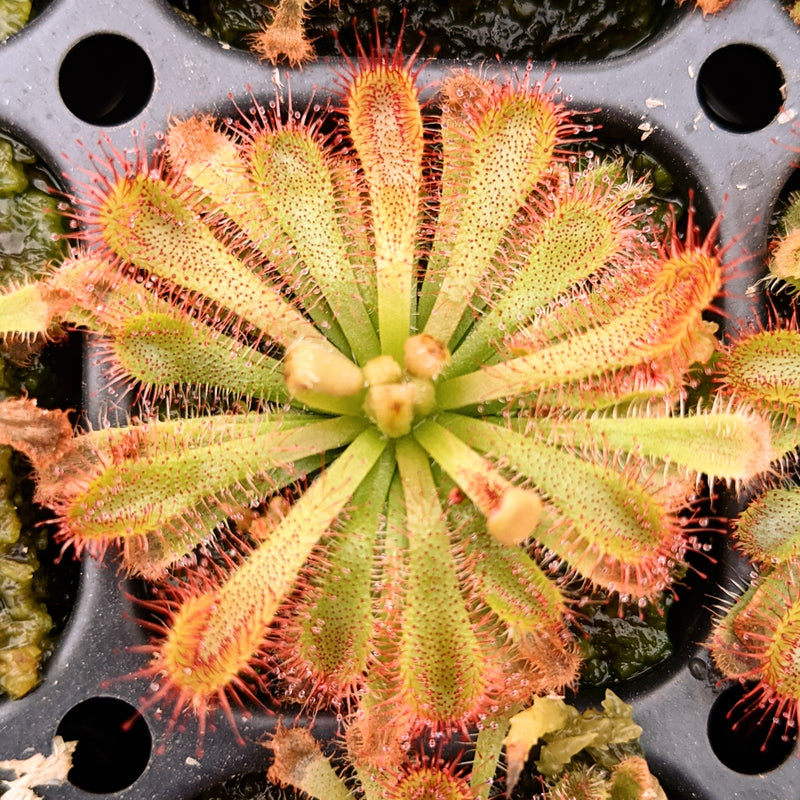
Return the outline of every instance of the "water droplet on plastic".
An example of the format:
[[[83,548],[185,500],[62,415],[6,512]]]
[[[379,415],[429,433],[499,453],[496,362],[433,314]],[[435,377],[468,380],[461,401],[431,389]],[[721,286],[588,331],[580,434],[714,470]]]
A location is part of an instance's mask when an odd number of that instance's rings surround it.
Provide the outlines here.
[[[689,672],[695,679],[703,681],[708,677],[708,667],[705,661],[696,657],[694,657],[689,660],[688,665]]]

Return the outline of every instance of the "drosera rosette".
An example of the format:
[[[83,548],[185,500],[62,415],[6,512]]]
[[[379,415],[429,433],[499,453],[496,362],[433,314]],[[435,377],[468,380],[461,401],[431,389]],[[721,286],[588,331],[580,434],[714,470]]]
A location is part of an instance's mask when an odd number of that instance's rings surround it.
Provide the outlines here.
[[[720,607],[709,644],[715,665],[724,678],[740,681],[747,689],[730,719],[734,728],[751,715],[769,722],[766,739],[753,743],[766,751],[774,734],[788,740],[796,735],[800,684],[793,656],[797,649],[798,579],[798,560],[788,560],[762,571],[749,587]]]
[[[555,92],[525,73],[494,78],[459,71],[441,85],[436,106],[419,104],[416,61],[378,42],[345,64],[339,109],[325,113],[275,102],[230,125],[203,114],[172,122],[163,147],[153,155],[103,148],[74,201],[80,248],[42,280],[0,298],[0,331],[6,337],[57,334],[59,327],[79,326],[98,335],[117,394],[137,386],[171,412],[160,419],[151,401],[126,426],[70,433],[65,417],[22,399],[0,408],[0,438],[29,454],[39,476],[38,497],[55,512],[61,540],[94,556],[118,546],[126,571],[154,580],[169,574],[161,628],[142,672],[161,687],[143,706],[173,704],[169,728],[188,707],[201,718],[221,707],[235,726],[231,705],[253,697],[270,676],[280,675],[289,697],[356,711],[363,742],[379,735],[396,743],[481,723],[536,694],[562,690],[576,680],[579,660],[567,632],[568,598],[540,563],[565,564],[569,574],[633,603],[646,603],[666,589],[694,540],[681,515],[700,470],[743,483],[767,466],[751,456],[771,433],[748,413],[716,406],[697,414],[680,413],[685,380],[715,352],[714,326],[702,316],[722,287],[723,268],[711,234],[701,241],[691,219],[683,243],[673,229],[662,239],[643,230],[631,205],[647,188],[616,177],[613,164],[571,169],[563,147],[579,129]],[[202,572],[192,559],[195,547],[213,548],[217,530],[249,529],[249,537]],[[200,396],[199,410],[182,400]]]
[[[786,200],[785,207],[780,215],[770,247],[769,270],[769,277],[772,289],[780,289],[782,282],[790,292],[795,293],[800,287],[800,192],[791,192]]]
[[[769,309],[767,322],[739,332],[725,349],[716,366],[719,383],[719,397],[731,406],[749,407],[772,425],[772,465],[765,474],[761,488],[735,522],[736,545],[752,563],[756,575],[750,584],[720,604],[709,647],[715,664],[724,678],[738,680],[749,688],[736,709],[739,719],[751,715],[771,720],[767,740],[761,743],[764,750],[773,735],[794,736],[800,717],[800,677],[795,660],[798,644],[800,545],[800,494],[795,477],[800,432],[798,414],[800,407],[800,343],[795,300],[797,271],[796,246],[798,219],[797,197],[790,197],[770,248],[769,273],[762,283],[770,288],[771,296],[787,294],[791,300],[787,318],[783,318],[776,304]]]
[[[755,496],[735,522],[736,545],[751,562],[755,570],[750,586],[744,586],[720,603],[708,645],[715,665],[725,679],[738,680],[748,688],[737,708],[733,724],[751,715],[771,720],[766,739],[760,743],[762,750],[768,748],[771,735],[794,736],[800,719],[800,676],[794,658],[798,645],[800,598],[798,583],[800,564],[800,492],[791,477],[798,443],[797,422],[792,411],[788,417],[785,403],[775,399],[784,392],[768,379],[764,383],[764,408],[770,411],[777,431],[774,440],[776,447],[771,486]],[[788,329],[755,333],[751,341],[741,340],[737,346],[760,357],[747,365],[755,372],[767,366],[777,351],[776,346]]]

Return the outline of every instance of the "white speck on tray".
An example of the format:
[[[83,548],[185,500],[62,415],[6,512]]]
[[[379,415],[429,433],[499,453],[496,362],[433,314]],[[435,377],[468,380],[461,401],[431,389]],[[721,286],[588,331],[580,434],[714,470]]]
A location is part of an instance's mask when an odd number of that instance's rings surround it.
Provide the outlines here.
[[[641,139],[643,141],[647,139],[656,129],[656,127],[645,121],[637,127],[642,132]]]

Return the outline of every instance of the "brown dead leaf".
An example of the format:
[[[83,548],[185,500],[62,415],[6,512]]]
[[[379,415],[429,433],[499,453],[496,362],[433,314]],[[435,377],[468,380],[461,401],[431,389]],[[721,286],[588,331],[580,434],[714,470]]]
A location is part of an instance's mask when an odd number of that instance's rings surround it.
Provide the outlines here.
[[[40,796],[33,791],[33,787],[50,786],[57,786],[66,782],[68,774],[72,766],[72,756],[78,743],[74,741],[64,741],[59,735],[53,738],[52,752],[48,757],[38,752],[26,759],[0,761],[0,771],[11,772],[16,776],[12,779],[2,779],[0,783],[5,783],[5,792],[3,796],[9,800],[39,800]]]
[[[247,42],[252,51],[256,53],[260,59],[276,64],[285,58],[292,68],[316,59],[316,55],[313,47],[305,36],[303,25],[309,0],[280,0],[271,22],[247,37]]]
[[[61,459],[71,447],[73,438],[73,431],[67,412],[59,410],[47,410],[39,408],[35,400],[27,398],[15,398],[0,403],[0,444],[9,445],[24,454],[32,463],[37,472],[44,471],[53,463]]]
[[[297,786],[303,782],[303,777],[310,763],[323,757],[318,743],[307,729],[302,727],[286,728],[279,724],[268,746],[274,751],[274,761],[267,774],[269,780],[283,787],[290,786]]]

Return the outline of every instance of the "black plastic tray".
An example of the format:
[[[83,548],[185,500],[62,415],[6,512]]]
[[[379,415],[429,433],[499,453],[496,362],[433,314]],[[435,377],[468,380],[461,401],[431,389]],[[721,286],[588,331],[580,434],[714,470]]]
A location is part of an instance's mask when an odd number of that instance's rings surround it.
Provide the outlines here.
[[[769,218],[796,159],[791,121],[800,102],[800,35],[778,2],[771,0],[736,0],[723,14],[704,19],[699,12],[679,13],[651,42],[628,55],[598,63],[558,65],[553,72],[574,107],[602,110],[597,118],[607,132],[635,143],[642,139],[685,185],[694,188],[706,223],[724,209],[720,235],[724,243],[740,237],[729,254],[751,253],[730,280],[724,304],[731,321],[748,319],[751,303],[745,292],[760,274]],[[115,146],[126,149],[145,122],[148,135],[164,128],[167,118],[197,109],[231,113],[231,96],[246,109],[251,104],[248,85],[260,100],[286,93],[287,82],[298,99],[307,98],[314,87],[323,99],[334,85],[331,65],[322,61],[290,74],[260,64],[251,56],[206,39],[180,19],[163,0],[56,0],[22,32],[0,46],[0,127],[33,147],[57,171],[78,177],[87,155],[104,130]],[[84,721],[101,739],[96,758],[98,783],[45,788],[47,798],[86,798],[88,789],[127,798],[188,798],[231,775],[265,769],[271,756],[255,742],[275,725],[275,717],[260,713],[239,723],[247,745],[237,745],[224,720],[207,737],[204,758],[196,759],[197,732],[192,721],[168,737],[163,754],[147,753],[147,728],[156,742],[166,727],[154,708],[146,713],[141,755],[128,741],[109,747],[104,726],[116,708],[113,698],[135,707],[148,687],[141,681],[113,681],[143,666],[147,658],[127,649],[146,640],[115,567],[89,562],[82,565],[76,605],[40,687],[20,701],[0,703],[0,758],[19,758],[48,750],[64,716],[88,699],[104,698]],[[790,800],[800,797],[800,758],[793,756],[769,772],[748,776],[723,765],[709,742],[709,714],[721,691],[709,673],[702,643],[709,629],[710,607],[723,592],[717,587],[748,571],[724,541],[717,546],[714,582],[684,593],[681,613],[675,616],[681,646],[667,664],[617,689],[634,707],[650,762],[672,800]],[[746,126],[725,105],[743,100],[746,113],[780,89],[784,108],[763,128],[749,132],[725,129]],[[743,45],[720,82],[697,78],[711,55],[730,45]],[[85,394],[90,414],[99,415],[100,379],[89,355],[85,361]],[[132,784],[115,792],[102,776],[121,774],[138,758],[143,772]],[[63,60],[70,54],[91,75],[78,93]],[[122,36],[143,50],[126,52],[118,40],[106,39],[107,49],[96,48],[98,35]],[[446,72],[452,64],[434,61],[424,70],[424,85]],[[778,84],[758,72],[761,55],[782,73]],[[335,721],[320,716],[317,733],[334,732]],[[137,113],[147,93],[147,63],[153,70],[152,96]],[[65,106],[65,97],[72,106],[100,124],[83,122]],[[113,125],[114,115],[125,116],[126,103],[132,111],[124,123]],[[551,65],[534,64],[534,72],[546,74]],[[747,81],[735,74],[743,66]]]

